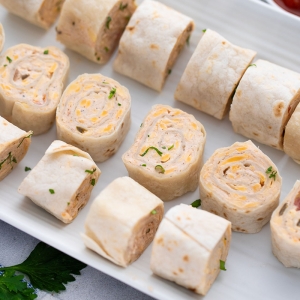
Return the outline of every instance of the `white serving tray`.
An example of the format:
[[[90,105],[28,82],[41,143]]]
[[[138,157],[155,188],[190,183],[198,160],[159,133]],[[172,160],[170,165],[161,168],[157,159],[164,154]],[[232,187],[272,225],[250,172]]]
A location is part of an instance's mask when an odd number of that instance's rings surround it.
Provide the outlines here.
[[[173,94],[186,65],[196,46],[204,28],[210,28],[218,32],[230,41],[240,46],[256,50],[259,58],[265,59],[296,71],[300,72],[300,19],[283,13],[263,3],[247,0],[189,0],[181,1],[163,0],[162,2],[192,17],[196,24],[196,29],[191,38],[189,47],[185,47],[174,67],[162,92],[158,93],[114,72],[112,68],[113,57],[108,64],[102,67],[89,61],[64,47],[56,42],[54,26],[47,32],[28,23],[0,8],[0,20],[3,24],[6,32],[6,41],[4,50],[18,43],[26,43],[38,46],[53,45],[65,50],[70,59],[71,65],[69,83],[82,73],[101,73],[115,79],[129,88],[132,98],[132,125],[129,133],[117,154],[105,162],[98,165],[102,171],[101,177],[92,194],[90,202],[80,213],[72,224],[65,225],[27,199],[17,193],[18,186],[27,174],[23,171],[25,166],[34,167],[43,155],[48,146],[56,137],[55,126],[48,133],[33,138],[31,147],[27,155],[14,171],[0,183],[0,218],[4,221],[80,260],[107,274],[112,276],[145,293],[159,299],[202,299],[199,295],[153,275],[149,268],[151,245],[138,260],[126,269],[118,267],[87,249],[81,241],[80,234],[84,228],[84,222],[90,206],[97,194],[115,178],[128,175],[120,157],[130,146],[143,119],[153,105],[159,103],[168,104],[192,114],[205,126],[207,133],[207,142],[204,155],[205,162],[217,148],[228,146],[237,141],[244,141],[247,139],[234,133],[227,116],[224,121],[219,121],[173,99]],[[272,255],[271,248],[270,228],[267,224],[260,233],[248,235],[234,232],[231,247],[226,265],[227,271],[221,272],[205,298],[206,300],[233,299],[286,299],[293,300],[299,299],[300,285],[300,270],[291,268],[287,269]],[[263,145],[258,146],[276,163],[283,178],[281,202],[292,187],[296,179],[300,179],[300,167],[283,153]],[[194,193],[189,193],[165,205],[166,211],[171,207],[180,203],[190,203],[200,197],[197,189]]]

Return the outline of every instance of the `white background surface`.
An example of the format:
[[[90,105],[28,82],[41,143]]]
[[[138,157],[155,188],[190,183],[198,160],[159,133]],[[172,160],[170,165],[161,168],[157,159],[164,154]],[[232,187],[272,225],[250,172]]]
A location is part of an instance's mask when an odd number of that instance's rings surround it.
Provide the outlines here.
[[[180,77],[202,34],[202,29],[207,28],[215,30],[232,42],[240,46],[250,48],[258,52],[258,58],[262,58],[291,69],[300,72],[300,20],[296,17],[284,15],[259,3],[247,0],[189,0],[181,1],[163,0],[162,2],[194,18],[197,27],[190,40],[190,46],[185,48],[174,66],[163,90],[160,94],[116,73],[112,69],[113,57],[105,67],[94,64],[73,52],[65,49],[66,54],[70,57],[71,65],[69,82],[75,79],[79,74],[100,72],[119,81],[123,85],[128,87],[132,97],[132,125],[129,133],[117,154],[107,161],[98,165],[102,171],[100,179],[92,194],[90,202],[80,213],[76,220],[71,225],[65,225],[17,193],[17,188],[26,175],[24,166],[34,167],[56,136],[55,128],[46,134],[33,138],[29,153],[13,172],[0,183],[0,219],[46,242],[108,274],[125,282],[156,298],[163,299],[201,299],[201,297],[172,283],[152,275],[149,266],[151,245],[139,260],[126,269],[122,269],[103,259],[85,248],[78,234],[83,231],[83,224],[91,203],[97,194],[115,178],[128,175],[120,156],[129,148],[144,117],[153,105],[159,103],[168,104],[193,114],[205,127],[207,132],[207,142],[204,155],[204,162],[218,148],[228,146],[237,141],[246,141],[244,137],[235,134],[227,117],[223,121],[219,121],[173,99],[173,94]],[[272,255],[271,250],[269,224],[260,233],[249,235],[234,232],[228,259],[226,263],[227,271],[220,274],[205,299],[288,299],[293,300],[299,299],[300,285],[300,273],[298,269],[287,269]],[[38,46],[54,45],[64,49],[55,39],[54,26],[50,31],[46,32],[6,12],[0,7],[0,19],[6,31],[6,42],[4,49],[22,42]],[[68,293],[58,296],[62,299],[133,299],[150,299],[131,289],[128,295],[124,284],[111,284],[112,290],[99,295],[93,291],[100,292],[97,283],[105,289],[105,280],[109,278],[90,268],[90,274],[95,274],[94,285],[81,284],[80,281],[70,284],[70,297],[66,296]],[[283,153],[263,145],[258,146],[276,163],[283,178],[281,201],[292,187],[296,179],[300,179],[300,167]],[[23,244],[32,249],[34,240],[29,243],[26,235],[21,236],[1,221],[0,242],[1,248],[8,249],[2,242],[3,236],[17,247]],[[197,190],[165,205],[166,211],[172,206],[183,202],[189,204],[199,197]],[[9,265],[6,255],[0,254],[0,263]],[[10,240],[14,234],[24,241]],[[7,229],[12,233],[7,238]],[[93,280],[94,276],[88,275]]]

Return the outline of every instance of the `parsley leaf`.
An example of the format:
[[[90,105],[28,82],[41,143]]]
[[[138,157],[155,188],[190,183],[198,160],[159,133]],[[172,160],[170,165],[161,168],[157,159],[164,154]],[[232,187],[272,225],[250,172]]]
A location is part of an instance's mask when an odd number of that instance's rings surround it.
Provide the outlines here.
[[[116,88],[112,88],[109,94],[108,98],[110,99],[114,96],[116,92]]]
[[[35,291],[33,288],[28,288],[26,282],[22,281],[24,277],[23,275],[14,276],[15,271],[11,270],[8,270],[3,273],[0,277],[0,299],[7,299],[7,300],[11,299],[26,300],[30,299],[29,300],[37,298],[37,294],[36,296]]]
[[[63,285],[76,279],[70,274],[80,275],[80,270],[86,267],[86,264],[80,262],[75,259],[44,243],[40,242],[35,248],[24,262],[18,265],[0,268],[0,271],[5,271],[5,273],[14,271],[22,272],[28,276],[32,285],[36,288],[43,290],[58,292],[67,288]],[[33,298],[23,298],[26,299],[35,299]]]
[[[201,199],[198,199],[196,200],[190,204],[191,206],[197,208],[201,206]]]

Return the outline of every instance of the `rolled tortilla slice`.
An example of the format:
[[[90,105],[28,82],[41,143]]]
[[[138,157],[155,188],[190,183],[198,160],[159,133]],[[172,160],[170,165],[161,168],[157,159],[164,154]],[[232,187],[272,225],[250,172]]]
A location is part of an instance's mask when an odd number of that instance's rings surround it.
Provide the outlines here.
[[[28,197],[37,205],[41,207],[60,220],[65,223],[70,223],[77,215],[80,210],[85,206],[89,199],[92,191],[101,173],[100,170],[87,153],[73,146],[60,141],[56,140],[50,146],[40,161],[23,181],[19,187],[18,192],[23,195]]]
[[[225,262],[228,254],[231,238],[231,225],[229,221],[209,213],[205,211],[199,210],[187,205],[181,204],[170,209],[165,216],[154,238],[151,257],[151,269],[155,274],[194,291],[199,294],[205,295],[220,272],[221,261]]]
[[[300,105],[299,103],[292,115],[285,128],[285,132],[284,136],[283,147],[284,152],[292,158],[293,158],[296,163],[300,164],[300,150],[299,152],[300,146]]]
[[[257,52],[239,47],[232,44],[217,33],[208,28],[203,35],[182,76],[175,93],[175,99],[190,105],[197,109],[213,116],[218,119],[222,119],[228,111],[235,89],[243,74],[254,57]]]
[[[57,133],[59,139],[78,147],[91,155],[95,162],[103,162],[117,151],[125,137],[129,129],[131,121],[130,118],[131,98],[128,90],[113,79],[104,76],[100,74],[82,74],[67,87],[61,98],[56,117]]]
[[[65,0],[57,28],[57,39],[67,47],[79,53],[89,59],[100,64],[106,63],[112,55],[127,24],[136,7],[135,0],[88,0]]]
[[[205,143],[206,139],[206,133],[203,125],[192,116],[180,110],[164,105],[155,105],[148,114],[144,120],[132,146],[122,157],[124,163],[130,176],[164,201],[171,200],[197,188]]]
[[[297,180],[293,188],[283,201],[277,208],[273,213],[270,223],[272,240],[272,247],[273,253],[278,259],[286,267],[293,267],[300,268],[300,181]]]
[[[2,51],[5,40],[5,34],[4,29],[1,23],[0,24],[0,54],[1,52]]]
[[[13,0],[15,1],[9,0],[0,0],[0,3],[10,12],[24,19],[33,24],[43,28],[48,29],[55,21],[59,13],[64,2],[64,0]]]
[[[137,9],[135,13],[130,20],[120,41],[118,55],[114,63],[114,69],[118,72],[140,82],[145,85],[157,91],[161,91],[166,78],[171,71],[172,67],[175,62],[177,57],[191,33],[194,27],[194,23],[192,19],[170,8],[159,2],[149,0],[145,0]]]
[[[91,207],[85,223],[85,232],[82,237],[86,246],[100,255],[118,265],[125,267],[139,258],[139,257],[152,241],[159,225],[163,217],[164,209],[163,202],[157,197],[129,177],[123,177],[115,180],[102,191],[94,201]]]
[[[259,232],[264,225],[270,220],[273,210],[278,206],[282,182],[278,170],[273,162],[260,150],[250,141],[242,143],[236,142],[231,146],[216,150],[203,167],[200,174],[200,197],[202,201],[201,208],[229,220],[232,224],[232,230],[245,233],[254,233]]]
[[[7,50],[0,58],[0,114],[15,125],[26,131],[32,130],[35,135],[43,133],[50,129],[54,121],[55,117],[56,109],[60,99],[65,81],[66,81],[69,68],[69,59],[62,51],[55,47],[39,48],[24,44],[19,44]]]
[[[6,177],[17,165],[24,157],[26,154],[30,145],[32,132],[26,132],[22,130],[10,123],[6,120],[0,116],[0,181]]]
[[[300,100],[300,74],[296,73],[292,71],[263,60],[258,60],[250,67],[246,71],[239,84],[233,99],[230,112],[230,118],[235,132],[239,133],[247,137],[280,150],[283,150],[283,139],[285,126]]]

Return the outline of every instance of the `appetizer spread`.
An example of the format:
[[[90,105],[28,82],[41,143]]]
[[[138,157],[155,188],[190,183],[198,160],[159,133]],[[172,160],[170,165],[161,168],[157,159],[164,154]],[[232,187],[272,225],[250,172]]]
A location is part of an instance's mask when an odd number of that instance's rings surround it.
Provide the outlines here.
[[[5,34],[4,29],[1,23],[0,24],[0,53],[1,53],[3,46],[5,42]]]
[[[33,24],[43,28],[48,29],[55,21],[57,17],[64,2],[64,0],[16,0],[18,1],[10,0],[0,0],[0,4],[1,4],[10,12],[24,19]]]
[[[67,47],[77,52],[96,63],[103,64],[107,62],[113,53],[126,26],[131,16],[136,8],[135,0],[88,0],[66,0],[63,6],[57,27],[57,39]]]
[[[272,240],[272,247],[273,253],[278,259],[286,267],[293,267],[300,268],[300,182],[298,179],[292,189],[281,204],[277,208],[273,213],[270,223]]]
[[[152,241],[159,225],[163,217],[164,209],[163,202],[157,197],[129,177],[122,177],[116,179],[103,190],[94,201],[91,207],[85,223],[85,232],[82,237],[86,246],[100,255],[118,265],[125,267],[139,258],[140,256]]]
[[[247,137],[280,150],[283,150],[283,139],[285,126],[300,100],[300,74],[284,68],[264,60],[258,60],[247,69],[238,86],[233,99],[230,112],[230,119],[232,123],[234,131]]]
[[[117,81],[99,74],[82,74],[68,86],[62,96],[57,111],[56,117],[57,135],[59,139],[78,147],[90,154],[94,161],[99,162],[103,162],[115,153],[119,148],[129,129],[131,121],[130,117],[131,99],[129,92],[125,87],[120,85]]]
[[[22,130],[10,123],[6,120],[0,116],[0,181],[6,177],[17,165],[24,157],[26,154],[30,145],[31,141],[32,132],[26,132]]]
[[[62,51],[54,47],[41,48],[23,44],[19,44],[7,50],[0,58],[0,114],[9,121],[20,128],[26,131],[32,130],[35,135],[43,133],[50,129],[54,122],[55,118],[56,109],[60,99],[65,81],[66,81],[69,68],[69,59]]]
[[[135,138],[134,144],[131,147],[122,157],[124,163],[130,176],[164,201],[171,200],[197,188],[202,159],[206,138],[206,133],[203,125],[192,116],[178,109],[165,105],[155,105],[148,114],[141,125],[140,129]]]
[[[182,76],[175,93],[175,99],[188,104],[199,110],[211,115],[218,119],[222,119],[228,111],[231,103],[232,97],[236,87],[242,76],[257,52],[239,47],[232,44],[217,33],[209,29],[205,29],[203,35]]]
[[[225,270],[225,262],[228,254],[231,238],[231,225],[229,221],[202,210],[197,209],[187,205],[181,204],[170,209],[166,214],[154,238],[151,257],[151,269],[154,274],[174,282],[191,290],[199,294],[205,295],[218,275],[221,269]]]
[[[201,205],[203,209],[220,216],[228,220],[232,223],[232,230],[245,233],[254,233],[259,232],[266,223],[270,220],[273,210],[278,206],[281,189],[282,181],[277,168],[273,162],[259,149],[250,141],[242,143],[235,142],[232,146],[218,149],[214,153],[205,164],[201,170],[200,179],[200,197],[202,201]]]
[[[285,132],[284,136],[283,147],[284,152],[292,158],[295,159],[293,160],[299,164],[300,164],[300,104],[298,104],[290,119],[287,124],[285,128]],[[299,93],[300,95],[300,91],[299,89]]]
[[[97,182],[101,172],[88,153],[85,152],[73,146],[57,140],[50,145],[43,157],[22,182],[18,189],[19,193],[29,198],[37,205],[41,207],[61,221],[65,223],[71,223],[80,210],[85,206],[89,199],[93,188]]]
[[[128,24],[120,41],[118,55],[114,63],[114,70],[131,78],[157,91],[161,91],[166,78],[170,73],[178,55],[184,46],[191,33],[194,28],[194,23],[192,19],[170,8],[159,2],[150,0],[145,0],[137,9]]]

